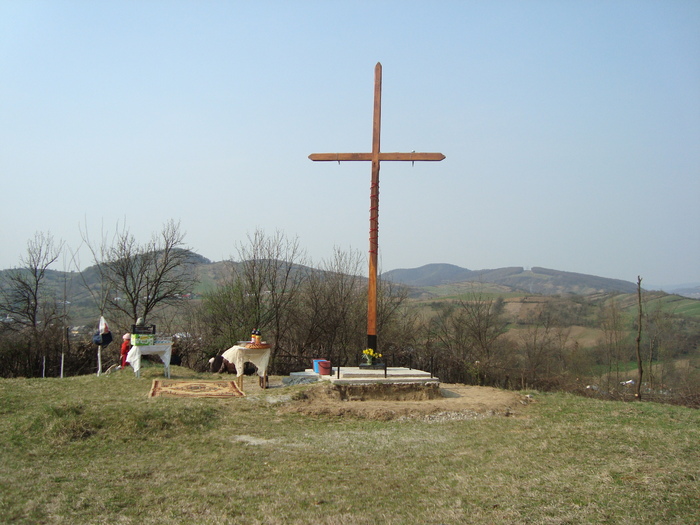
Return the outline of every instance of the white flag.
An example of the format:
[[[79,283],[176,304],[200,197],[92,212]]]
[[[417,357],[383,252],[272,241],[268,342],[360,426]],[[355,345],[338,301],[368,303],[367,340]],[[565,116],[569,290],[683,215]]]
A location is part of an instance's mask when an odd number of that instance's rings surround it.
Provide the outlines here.
[[[104,334],[110,332],[108,325],[106,321],[103,316],[100,317],[99,326],[99,332],[100,334]]]

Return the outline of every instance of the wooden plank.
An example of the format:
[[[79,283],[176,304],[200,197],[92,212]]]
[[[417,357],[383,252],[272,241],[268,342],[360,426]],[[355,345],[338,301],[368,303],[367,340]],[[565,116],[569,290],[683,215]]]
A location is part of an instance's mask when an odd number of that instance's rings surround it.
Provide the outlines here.
[[[420,153],[416,152],[406,153],[401,153],[397,152],[393,153],[385,152],[387,153],[380,153],[379,158],[380,161],[440,161],[446,158],[442,153]]]
[[[376,167],[374,175],[378,178],[379,163],[378,165],[380,150],[381,122],[381,102],[382,80],[382,68],[381,63],[378,62],[375,67],[374,99],[373,114],[373,126],[372,149],[372,160],[376,163]]]
[[[440,161],[446,158],[444,154],[440,153],[424,153],[414,152],[410,153],[390,152],[379,152],[379,161]],[[371,161],[373,153],[313,153],[308,158],[313,161]]]
[[[314,161],[372,161],[372,153],[315,153],[308,156],[308,158]]]

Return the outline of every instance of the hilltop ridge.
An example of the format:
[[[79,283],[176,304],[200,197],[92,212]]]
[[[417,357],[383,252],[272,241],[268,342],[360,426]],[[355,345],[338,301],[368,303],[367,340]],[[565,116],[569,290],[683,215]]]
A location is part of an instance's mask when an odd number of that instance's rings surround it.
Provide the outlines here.
[[[533,294],[550,295],[572,294],[585,295],[600,293],[636,293],[636,282],[538,267],[527,269],[523,267],[506,267],[494,269],[473,270],[447,263],[432,263],[416,268],[396,269],[381,273],[381,279],[419,289],[423,288],[442,287],[463,283],[482,283]],[[68,292],[67,300],[86,306],[90,303],[81,283],[95,283],[100,279],[96,267],[92,266],[82,271],[82,276],[78,278],[79,273],[48,270],[46,274],[48,285]],[[214,287],[230,273],[229,262],[225,261],[215,262],[193,252],[192,257],[199,283],[194,292],[199,294]],[[674,291],[675,294],[693,299],[700,299],[700,287],[689,287],[682,290]],[[0,276],[8,272],[13,270],[1,270]]]
[[[382,278],[389,281],[415,287],[437,286],[465,282],[477,282],[495,284],[531,293],[547,295],[570,293],[584,295],[609,292],[636,293],[636,284],[632,282],[584,274],[556,270],[533,266],[529,271],[522,267],[509,267],[494,269],[471,270],[448,264],[429,264],[417,268],[392,270],[382,274]]]

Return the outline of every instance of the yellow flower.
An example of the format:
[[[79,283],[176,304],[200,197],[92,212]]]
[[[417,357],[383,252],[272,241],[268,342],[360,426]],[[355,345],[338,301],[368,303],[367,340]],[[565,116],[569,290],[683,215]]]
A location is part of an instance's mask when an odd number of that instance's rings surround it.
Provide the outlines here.
[[[362,352],[368,364],[372,364],[374,360],[378,359],[382,357],[382,354],[377,352],[373,349],[371,348],[367,348]]]

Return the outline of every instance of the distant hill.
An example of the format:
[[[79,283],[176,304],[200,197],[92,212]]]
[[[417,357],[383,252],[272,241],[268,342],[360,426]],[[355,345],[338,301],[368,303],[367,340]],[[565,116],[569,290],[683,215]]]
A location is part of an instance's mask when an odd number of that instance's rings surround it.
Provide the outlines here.
[[[677,288],[673,288],[665,291],[673,294],[678,295],[689,298],[696,299],[700,299],[700,285],[690,285]]]
[[[530,293],[548,295],[572,293],[583,295],[612,292],[636,293],[636,283],[571,272],[560,271],[537,267],[527,270],[522,267],[509,267],[497,269],[471,270],[448,264],[429,264],[418,268],[392,270],[382,274],[382,279],[414,287],[438,286],[463,282],[479,282],[499,285]]]
[[[455,265],[447,264],[429,264],[419,268],[411,269],[397,269],[382,273],[381,279],[410,286],[414,286],[421,287],[470,281],[475,276],[476,272]]]
[[[583,274],[536,267],[526,270],[522,267],[508,267],[496,269],[471,270],[447,263],[437,263],[411,269],[399,269],[383,272],[381,279],[405,285],[415,289],[411,296],[417,297],[424,294],[439,295],[453,285],[476,283],[488,284],[490,289],[505,293],[511,290],[533,294],[552,295],[570,294],[587,295],[598,293],[636,293],[636,283]],[[47,284],[55,291],[57,297],[65,297],[74,317],[81,318],[88,316],[94,317],[95,304],[84,286],[85,282],[92,288],[99,286],[99,274],[96,267],[88,267],[81,273],[73,272],[47,271]],[[216,287],[230,275],[230,262],[213,262],[193,252],[192,257],[196,269],[198,284],[195,288],[195,297]],[[676,294],[692,298],[700,298],[700,287],[677,290]],[[430,290],[434,287],[442,287],[442,291]],[[9,270],[2,270],[0,274],[0,278]]]

